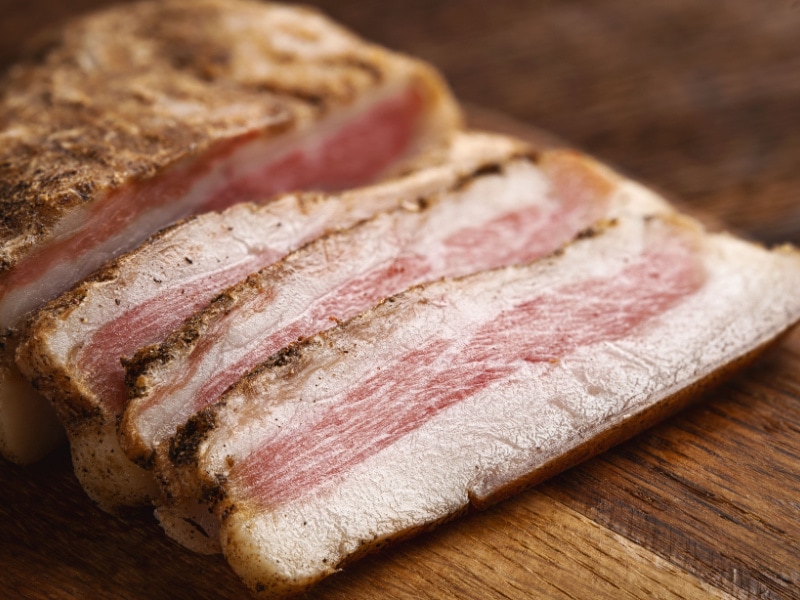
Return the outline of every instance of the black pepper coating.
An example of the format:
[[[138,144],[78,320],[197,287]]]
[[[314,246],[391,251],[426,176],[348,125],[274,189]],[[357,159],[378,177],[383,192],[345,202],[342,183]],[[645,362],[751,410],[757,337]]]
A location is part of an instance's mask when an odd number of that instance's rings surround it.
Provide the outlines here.
[[[215,408],[211,406],[198,412],[183,425],[178,428],[175,435],[170,441],[169,458],[172,463],[178,465],[188,465],[196,461],[196,453],[199,446],[205,438],[208,432],[214,429],[216,422]]]
[[[44,35],[0,82],[0,277],[42,242],[52,238],[61,220],[77,208],[89,205],[128,183],[145,180],[182,160],[216,152],[219,144],[255,133],[268,137],[315,122],[334,107],[348,105],[383,82],[387,73],[411,62],[364,42],[312,10],[241,0],[154,0],[118,6],[74,20],[64,28]],[[438,94],[434,85],[425,85],[432,97]],[[421,67],[434,83],[438,77]]]

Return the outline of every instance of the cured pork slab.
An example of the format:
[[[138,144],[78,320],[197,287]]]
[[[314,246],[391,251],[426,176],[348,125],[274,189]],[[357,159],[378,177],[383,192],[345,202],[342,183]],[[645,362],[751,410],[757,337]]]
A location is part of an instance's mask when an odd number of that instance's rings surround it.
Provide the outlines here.
[[[126,400],[124,373],[120,358],[133,355],[140,347],[160,341],[224,289],[332,229],[347,227],[378,212],[443,192],[482,170],[532,152],[529,147],[505,137],[477,133],[456,134],[448,146],[419,158],[412,172],[386,182],[339,195],[308,194],[283,196],[267,204],[239,204],[224,211],[202,214],[155,235],[138,249],[116,260],[41,310],[29,324],[18,352],[20,368],[55,405],[69,435],[75,470],[88,494],[108,510],[145,503],[154,497],[156,489],[152,475],[129,461],[120,450],[115,428]],[[171,435],[176,425],[166,421],[161,426]]]
[[[788,248],[770,252],[726,235],[707,235],[692,221],[670,215],[663,218],[622,218],[599,228],[547,259],[411,288],[344,324],[288,347],[245,377],[217,403],[194,416],[169,446],[160,446],[157,462],[171,498],[205,502],[218,522],[221,546],[232,567],[254,591],[266,597],[300,591],[367,551],[476,507],[481,508],[617,442],[683,405],[702,388],[758,352],[800,318],[800,254]]]
[[[16,341],[8,336],[26,316],[120,253],[134,247],[159,228],[195,213],[225,208],[235,202],[263,200],[279,192],[301,189],[343,189],[367,183],[395,171],[412,155],[444,138],[459,124],[459,110],[437,74],[426,65],[366,43],[314,11],[304,8],[235,0],[163,1],[121,5],[77,20],[42,40],[4,79],[0,103],[0,328],[6,333],[5,347],[12,350]],[[14,442],[16,432],[33,427],[24,410],[33,401],[18,382],[7,351],[0,371],[0,452],[19,462],[31,461],[49,447],[45,439],[27,446]]]

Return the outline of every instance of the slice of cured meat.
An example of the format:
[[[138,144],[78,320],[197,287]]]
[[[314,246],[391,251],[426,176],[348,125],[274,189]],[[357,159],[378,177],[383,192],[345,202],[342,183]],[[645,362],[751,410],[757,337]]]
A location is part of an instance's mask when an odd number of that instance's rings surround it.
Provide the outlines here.
[[[68,430],[76,473],[90,496],[108,509],[147,502],[156,492],[152,476],[126,459],[117,443],[116,424],[126,399],[123,369],[119,358],[133,355],[139,347],[158,342],[227,286],[272,263],[330,229],[346,227],[387,209],[450,189],[477,170],[492,168],[515,156],[530,153],[532,149],[509,138],[478,133],[457,134],[448,146],[417,160],[416,169],[402,177],[340,195],[288,195],[262,205],[240,204],[221,212],[205,213],[157,234],[138,249],[114,261],[68,293],[48,304],[30,323],[19,351],[21,368],[54,404]]]
[[[475,507],[484,506],[591,455],[677,409],[721,373],[744,361],[800,319],[800,255],[794,250],[767,251],[725,235],[706,235],[692,222],[676,217],[637,219],[622,218],[547,259],[413,288],[333,329],[289,347],[241,380],[217,403],[194,416],[169,446],[160,446],[157,464],[173,498],[191,497],[207,503],[219,523],[222,548],[230,564],[251,588],[265,596],[301,590],[366,551]]]
[[[597,221],[628,213],[651,214],[670,211],[669,206],[646,190],[620,178],[589,159],[571,151],[544,151],[535,162],[525,157],[511,159],[459,182],[456,188],[382,214],[351,229],[327,235],[225,292],[162,343],[140,351],[127,367],[132,394],[119,427],[123,448],[132,459],[148,467],[158,446],[167,441],[190,416],[212,402],[246,372],[299,337],[306,337],[355,315],[388,296],[416,283],[466,274],[499,266],[527,262],[556,250]],[[205,520],[189,507],[171,508],[158,508],[158,516],[170,536],[195,549],[212,550],[216,541],[213,523],[207,528],[208,540],[198,536],[199,527],[206,530]]]
[[[264,200],[275,193],[301,189],[343,189],[367,183],[396,170],[410,155],[448,135],[459,122],[459,111],[437,74],[426,65],[366,43],[310,9],[237,0],[167,0],[122,5],[77,20],[52,35],[7,73],[0,98],[0,325],[3,332],[18,327],[21,319],[120,253],[134,247],[159,228],[195,213],[225,208],[235,202]],[[28,400],[11,397],[14,376],[6,359],[0,379],[0,419]],[[12,451],[4,453],[20,461],[33,458],[27,450]],[[11,444],[5,435],[0,450]],[[0,435],[11,426],[1,423]]]

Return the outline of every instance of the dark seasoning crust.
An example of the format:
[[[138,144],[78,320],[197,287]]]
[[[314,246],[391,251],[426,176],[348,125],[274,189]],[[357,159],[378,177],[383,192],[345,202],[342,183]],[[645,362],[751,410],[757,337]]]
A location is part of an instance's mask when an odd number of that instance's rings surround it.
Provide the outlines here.
[[[190,2],[172,1],[129,4],[124,10],[112,9],[73,22],[69,27],[45,37],[4,77],[0,110],[0,275],[12,267],[37,240],[50,234],[60,218],[74,208],[132,180],[146,179],[165,167],[202,152],[214,144],[256,129],[268,135],[320,117],[330,105],[350,103],[362,91],[376,87],[382,80],[383,66],[379,52],[369,53],[370,47],[336,27],[336,33],[358,48],[363,57],[341,52],[308,57],[279,50],[262,36],[258,51],[274,68],[257,75],[243,71],[235,52],[243,35],[233,26],[226,26],[222,15],[233,11],[242,23],[263,18],[269,9],[260,4],[205,0]],[[304,42],[314,41],[320,34],[295,19],[282,25],[281,32]],[[292,63],[302,59],[309,67],[305,77],[291,76]]]

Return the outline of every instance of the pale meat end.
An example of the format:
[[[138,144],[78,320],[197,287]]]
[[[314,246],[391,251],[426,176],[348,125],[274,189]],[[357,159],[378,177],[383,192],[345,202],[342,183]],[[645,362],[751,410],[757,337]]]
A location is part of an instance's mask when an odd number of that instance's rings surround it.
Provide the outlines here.
[[[81,425],[80,431],[68,430],[71,455],[75,474],[87,495],[103,509],[110,512],[116,512],[125,507],[142,506],[148,498],[158,497],[158,486],[151,473],[127,460],[121,451],[116,440],[116,424],[112,422],[88,422]],[[113,502],[109,502],[109,498],[113,498]]]
[[[284,196],[264,205],[240,204],[221,212],[201,215],[157,234],[137,250],[123,256],[68,293],[48,304],[29,324],[18,352],[20,368],[54,404],[67,424],[72,444],[84,450],[72,453],[75,469],[88,494],[108,511],[153,500],[153,478],[126,458],[116,439],[116,424],[126,401],[124,374],[119,358],[130,356],[141,346],[161,340],[187,317],[210,301],[225,286],[234,283],[329,230],[346,227],[377,213],[448,189],[476,170],[532,151],[527,146],[509,138],[478,133],[456,134],[450,143],[415,159],[412,172],[388,181],[338,195],[309,194]],[[107,437],[97,448],[92,449],[101,436]],[[141,465],[141,452],[132,454]],[[88,435],[90,442],[79,440]]]
[[[18,328],[25,317],[115,256],[134,247],[154,231],[185,216],[248,200],[262,201],[279,192],[298,189],[345,189],[389,175],[445,140],[460,124],[460,111],[437,73],[426,65],[366,43],[320,15],[307,9],[254,2],[207,0],[191,4],[171,0],[122,5],[76,20],[54,35],[44,55],[23,60],[8,72],[0,105],[0,197],[0,325],[5,330]],[[54,441],[43,424],[39,441],[22,435],[5,435],[1,455],[15,461],[32,462],[50,450]],[[41,400],[1,383],[19,377],[12,367],[1,367],[0,406],[42,406]],[[24,427],[0,422],[0,429],[35,432],[40,414],[32,407],[30,417],[18,412]]]
[[[219,521],[223,551],[234,569],[254,591],[266,597],[299,592],[364,551],[477,506],[484,506],[630,435],[679,406],[715,375],[760,350],[800,319],[800,255],[793,250],[768,251],[725,235],[708,235],[690,221],[676,218],[625,219],[571,245],[561,254],[524,267],[512,267],[414,288],[336,328],[295,345],[241,381],[177,439],[163,459],[163,478],[172,482],[171,494],[207,501]]]

